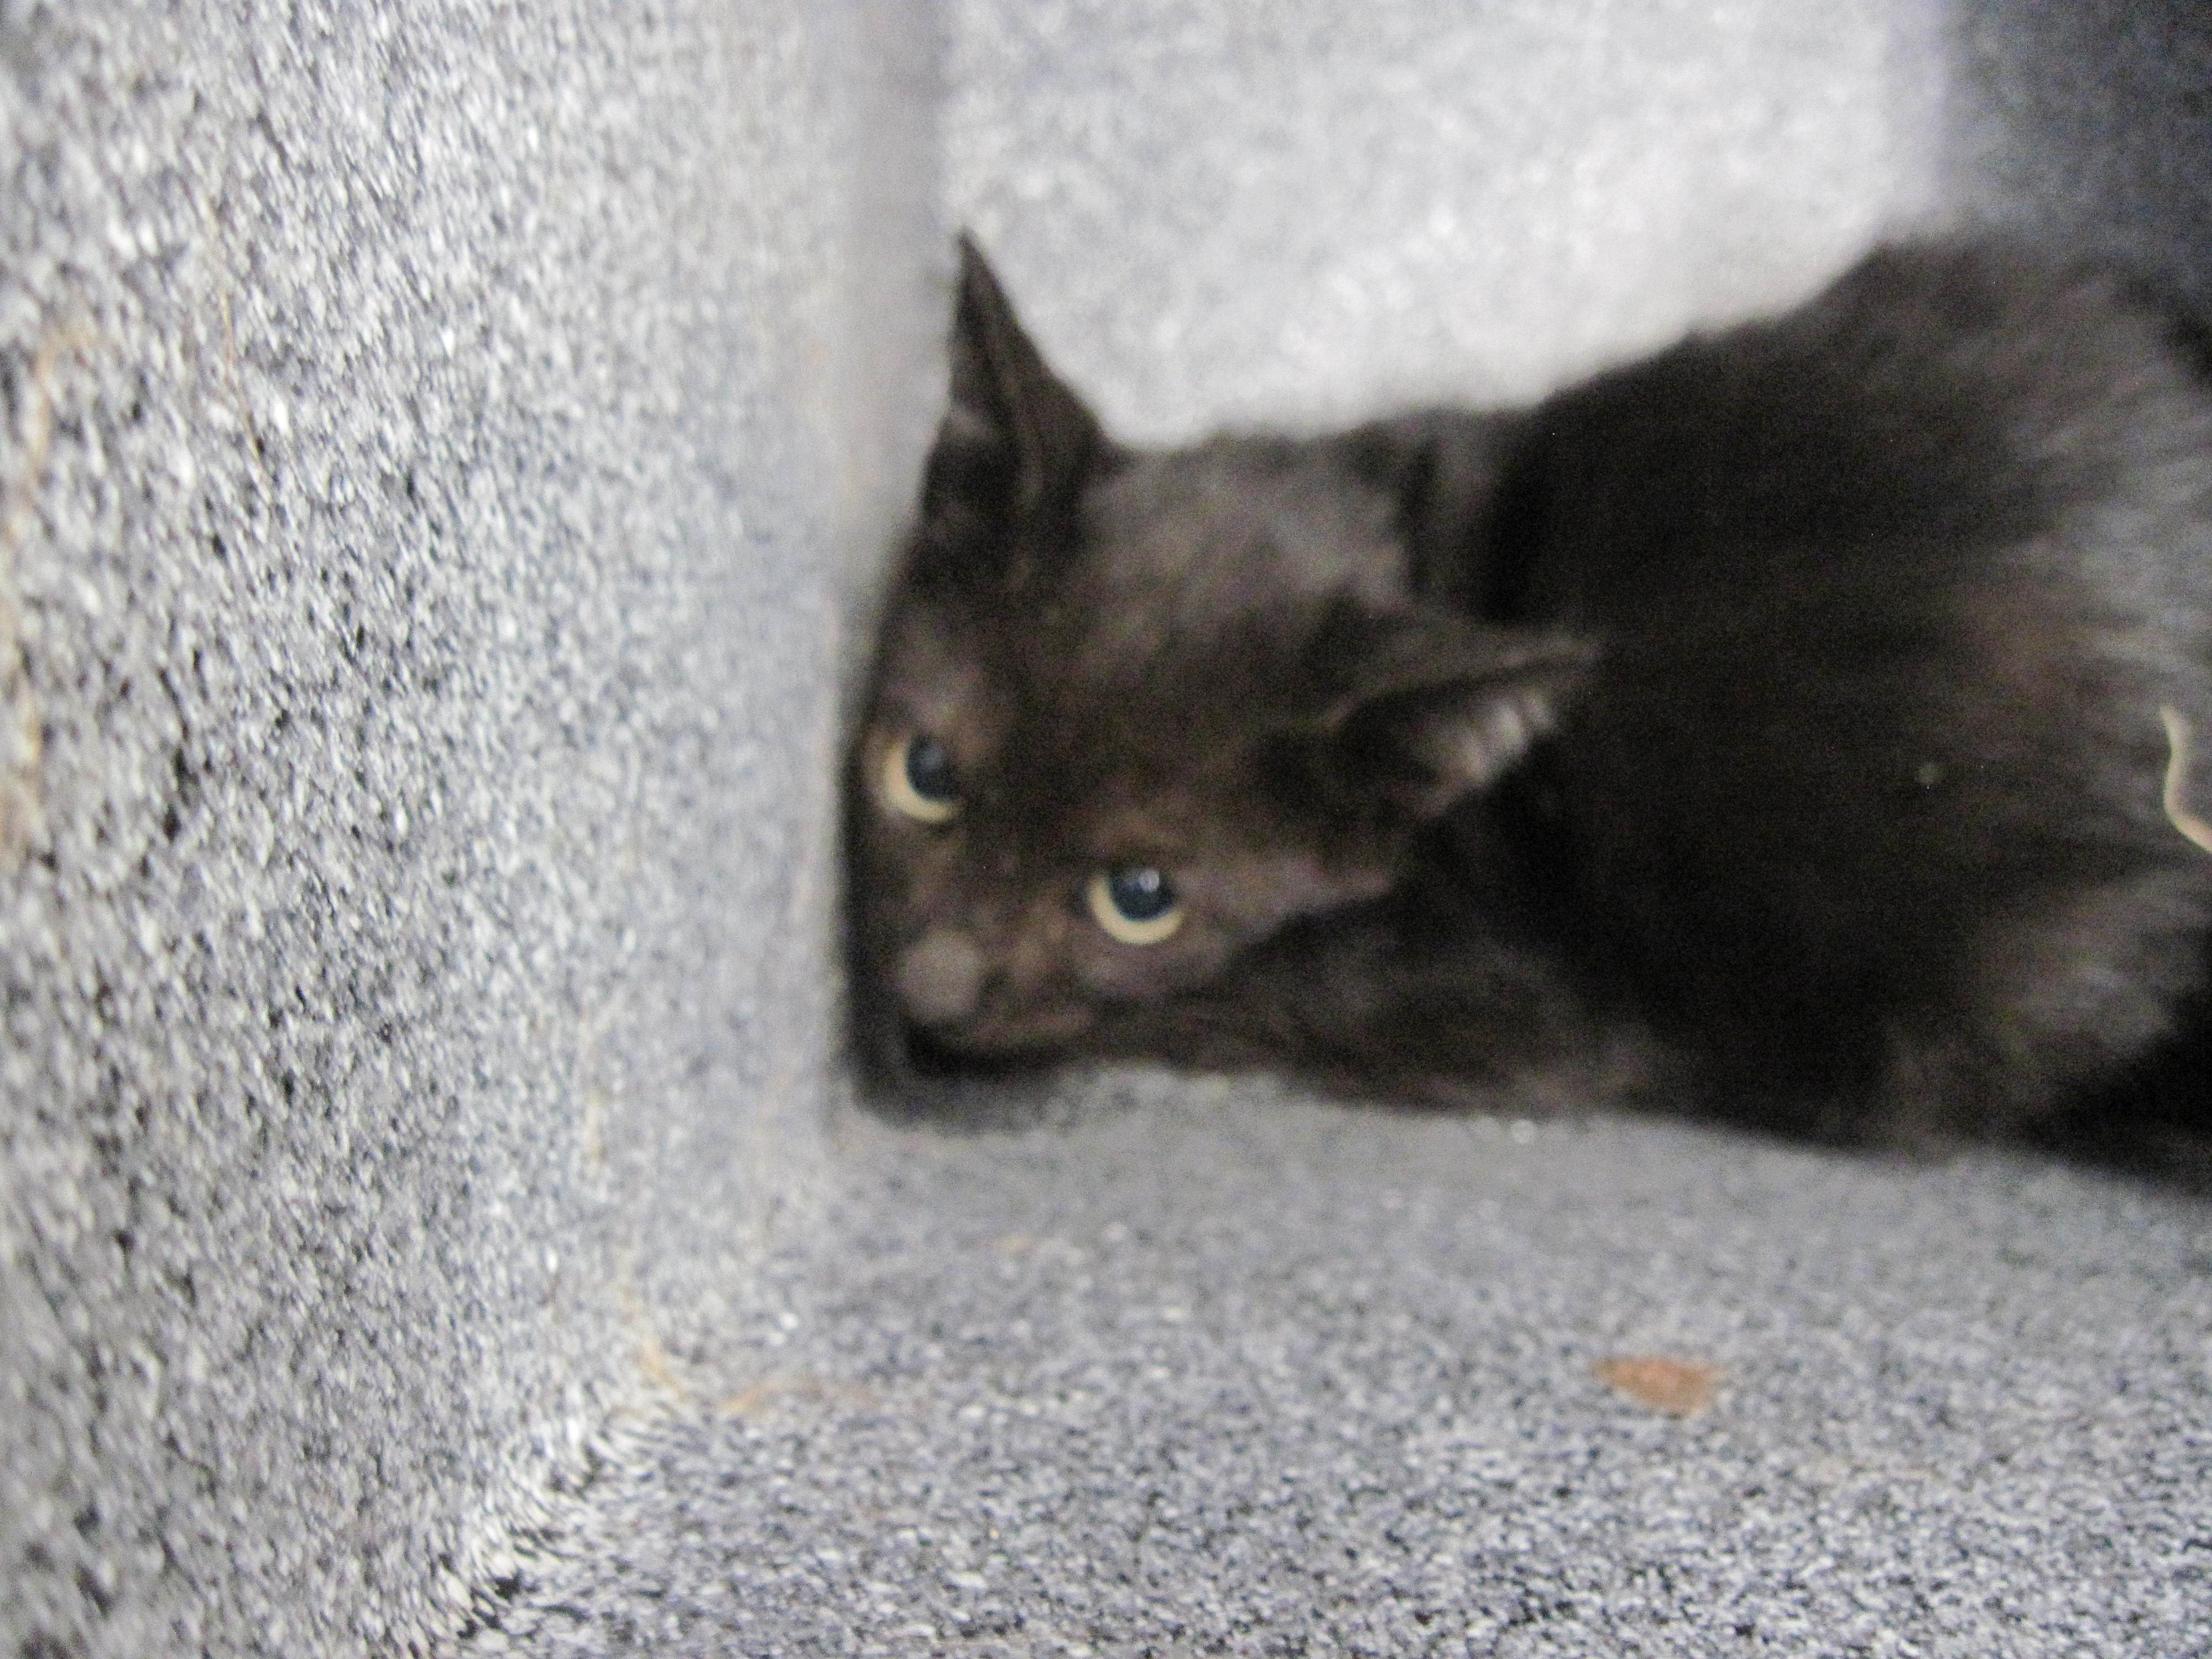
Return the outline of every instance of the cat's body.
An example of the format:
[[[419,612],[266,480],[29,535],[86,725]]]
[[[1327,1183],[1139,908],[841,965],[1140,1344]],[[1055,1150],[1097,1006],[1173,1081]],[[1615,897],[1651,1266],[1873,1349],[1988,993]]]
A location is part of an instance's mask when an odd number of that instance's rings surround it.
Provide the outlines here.
[[[1952,1133],[2016,1124],[2114,1084],[2170,1037],[2203,979],[2212,865],[2163,809],[2170,712],[2205,738],[2212,804],[2212,388],[2182,331],[2112,279],[1986,246],[1878,252],[1796,313],[1682,345],[1517,412],[1426,414],[1316,440],[1226,439],[1166,455],[1115,447],[1035,355],[980,259],[969,253],[955,328],[952,407],[932,459],[919,527],[892,593],[849,782],[854,957],[862,1035],[878,1061],[981,1066],[1091,1054],[1286,1070],[1355,1091],[1423,1099],[1589,1098],[1631,1077],[1681,1104],[1824,1133]]]

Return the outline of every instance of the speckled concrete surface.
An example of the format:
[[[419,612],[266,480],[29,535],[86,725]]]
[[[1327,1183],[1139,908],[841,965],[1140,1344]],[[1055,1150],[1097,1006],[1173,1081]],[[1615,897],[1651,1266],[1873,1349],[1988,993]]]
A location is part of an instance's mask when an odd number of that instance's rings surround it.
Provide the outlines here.
[[[2203,1497],[2212,1468],[2212,1212],[2126,1182],[2007,1157],[1916,1167],[1818,1154],[1670,1126],[1419,1118],[1142,1077],[1102,1087],[1073,1127],[970,1139],[853,1124],[825,1237],[767,1268],[786,1311],[757,1326],[745,1380],[672,1422],[609,1478],[559,1561],[528,1564],[535,1590],[465,1650],[541,1655],[1085,1654],[2179,1656],[2212,1651],[2212,1541]],[[1713,1403],[1687,1419],[1647,1408],[1598,1378],[1605,1359],[1657,1354],[1717,1370]]]
[[[611,1419],[651,1395],[650,1374],[702,1353],[776,1209],[805,1203],[825,1047],[828,761],[833,730],[836,387],[850,177],[842,25],[808,6],[362,6],[0,9],[0,660],[10,785],[0,886],[0,1647],[10,1655],[404,1652],[456,1626]]]
[[[1536,3],[1230,6],[1084,0],[261,8],[0,7],[0,1650],[20,1655],[468,1653],[2208,1653],[2212,1212],[2189,1193],[2011,1155],[1897,1168],[1662,1125],[1407,1118],[1150,1075],[1067,1087],[1026,1133],[891,1127],[838,1104],[828,946],[830,746],[877,546],[912,485],[953,222],[978,228],[1050,350],[1130,434],[1327,419],[1419,394],[1510,394],[1809,285],[1883,226],[1968,210],[2116,244],[2201,293],[2212,241],[2198,82],[2212,31],[2183,0],[2063,18],[2026,0]],[[1625,1354],[1709,1367],[1717,1394],[1687,1419],[1638,1405],[1591,1369]]]
[[[1915,221],[1936,199],[1942,79],[1934,9],[1912,0],[1838,7],[1761,0],[1382,0],[1350,14],[1328,0],[1280,0],[1267,6],[957,0],[945,125],[948,193],[957,217],[975,228],[1037,335],[1118,429],[1138,437],[1187,436],[1223,422],[1317,421],[1421,398],[1532,397],[1571,374],[1673,339],[1683,328],[1807,294],[1881,228]]]
[[[1972,214],[2102,248],[2160,278],[2202,311],[2212,311],[2212,110],[2203,90],[2212,82],[2212,21],[2193,0],[2142,0],[2124,6],[2049,6],[2034,0],[1948,0],[1943,37],[1949,84],[1944,149],[1948,196]]]

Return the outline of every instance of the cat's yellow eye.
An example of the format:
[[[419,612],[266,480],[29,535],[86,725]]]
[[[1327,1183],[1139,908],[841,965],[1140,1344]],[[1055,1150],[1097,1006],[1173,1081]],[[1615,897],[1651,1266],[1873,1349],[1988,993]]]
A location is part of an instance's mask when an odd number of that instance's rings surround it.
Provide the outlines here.
[[[898,740],[886,753],[881,781],[882,793],[888,805],[902,815],[922,823],[940,824],[957,816],[960,805],[957,780],[950,754],[940,742],[927,734],[916,732]]]
[[[1168,878],[1158,869],[1144,866],[1120,866],[1097,872],[1086,888],[1086,902],[1094,919],[1109,936],[1122,943],[1138,946],[1162,942],[1174,934],[1182,925],[1185,912]]]

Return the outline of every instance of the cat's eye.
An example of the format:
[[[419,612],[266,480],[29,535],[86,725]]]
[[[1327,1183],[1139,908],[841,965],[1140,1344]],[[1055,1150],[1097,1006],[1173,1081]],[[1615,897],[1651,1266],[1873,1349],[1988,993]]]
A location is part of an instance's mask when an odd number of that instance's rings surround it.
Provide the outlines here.
[[[912,733],[892,745],[886,754],[882,779],[884,798],[895,811],[918,822],[933,824],[945,823],[956,816],[961,805],[957,776],[951,755],[940,742],[925,733]]]
[[[1115,866],[1096,873],[1088,885],[1085,896],[1092,916],[1109,936],[1125,944],[1141,945],[1161,942],[1174,934],[1182,923],[1184,911],[1170,880],[1156,867],[1133,865]]]

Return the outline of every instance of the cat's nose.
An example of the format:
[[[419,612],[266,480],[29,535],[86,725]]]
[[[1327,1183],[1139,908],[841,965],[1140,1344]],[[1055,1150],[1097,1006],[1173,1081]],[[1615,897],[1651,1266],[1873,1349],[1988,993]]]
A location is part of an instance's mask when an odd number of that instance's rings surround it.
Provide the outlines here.
[[[895,969],[894,982],[901,1006],[908,1017],[923,1024],[943,1024],[963,1018],[974,1012],[984,982],[986,969],[981,951],[966,934],[946,928],[931,932],[904,951]]]

